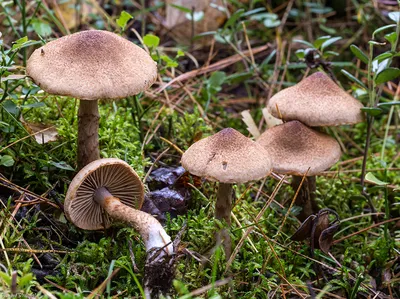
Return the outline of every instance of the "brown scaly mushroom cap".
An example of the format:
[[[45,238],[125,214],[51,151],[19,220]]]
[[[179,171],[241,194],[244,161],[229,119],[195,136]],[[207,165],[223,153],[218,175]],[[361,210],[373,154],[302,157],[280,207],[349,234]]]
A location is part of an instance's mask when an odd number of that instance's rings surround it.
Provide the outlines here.
[[[340,159],[341,153],[340,146],[336,140],[329,136],[314,130],[297,121],[291,121],[269,129],[262,134],[256,142],[265,148],[273,162],[273,170],[278,173],[283,174],[289,174],[298,176],[302,176],[307,172],[307,176],[313,176],[329,168],[333,165]]]
[[[95,230],[104,229],[104,226],[109,227],[111,223],[111,219],[104,211],[102,207],[93,200],[96,190],[101,187],[106,187],[111,194],[119,199],[123,204],[136,209],[140,209],[144,199],[144,190],[142,182],[134,170],[125,162],[121,160],[113,158],[95,160],[86,166],[75,176],[70,185],[67,192],[64,205],[66,217],[77,226],[83,229],[90,230]]]
[[[157,73],[156,63],[152,59],[145,51],[131,42],[111,32],[96,30],[90,30],[71,34],[50,42],[34,51],[27,63],[26,72],[42,89],[51,94],[64,95],[86,100],[111,99],[122,98],[140,93],[152,85],[156,79]]]
[[[360,102],[348,94],[337,85],[325,74],[321,72],[317,72],[306,78],[299,83],[291,87],[285,89],[279,92],[270,99],[267,107],[273,116],[281,118],[287,121],[294,120],[298,120],[309,126],[335,126],[358,123],[363,121],[363,114],[360,109],[364,106]]]
[[[195,143],[183,154],[181,162],[183,167],[191,173],[197,176],[204,177],[210,180],[217,181],[224,183],[244,183],[249,181],[261,179],[270,173],[271,169],[271,162],[265,150],[259,145],[232,128],[226,128],[211,136],[203,139]]]

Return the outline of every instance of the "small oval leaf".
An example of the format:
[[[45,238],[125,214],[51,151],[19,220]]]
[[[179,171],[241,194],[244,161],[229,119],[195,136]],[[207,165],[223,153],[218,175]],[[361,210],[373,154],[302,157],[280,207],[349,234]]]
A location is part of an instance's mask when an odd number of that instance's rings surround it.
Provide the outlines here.
[[[395,79],[400,77],[400,69],[396,68],[393,68],[389,67],[378,73],[375,79],[375,83],[377,84],[381,84]]]
[[[368,172],[365,177],[365,180],[379,186],[389,185],[388,184],[387,182],[384,182],[375,177],[375,175],[370,172]]]
[[[379,108],[375,107],[362,107],[361,110],[362,111],[368,114],[369,115],[373,116],[377,116],[383,113],[383,110]]]
[[[365,63],[368,64],[368,57],[360,48],[353,44],[350,47],[351,52],[360,60]]]
[[[362,87],[366,89],[367,89],[366,85],[361,81],[345,70],[343,68],[341,71],[347,78],[356,83]]]

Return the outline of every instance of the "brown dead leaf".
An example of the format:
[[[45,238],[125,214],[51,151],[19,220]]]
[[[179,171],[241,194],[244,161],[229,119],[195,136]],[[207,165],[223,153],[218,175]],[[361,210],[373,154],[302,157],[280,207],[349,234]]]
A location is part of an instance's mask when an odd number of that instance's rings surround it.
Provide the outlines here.
[[[87,1],[81,1],[80,8],[82,9],[78,10],[76,8],[77,1],[73,0],[50,0],[51,6],[55,12],[56,16],[64,26],[68,29],[72,29],[78,27],[79,18],[81,18],[81,22],[86,22],[89,14],[94,12],[92,7],[85,2]]]
[[[48,125],[31,123],[26,122],[22,117],[21,121],[26,130],[30,133],[28,134],[34,134],[35,139],[38,144],[44,144],[50,142],[56,141],[58,137],[58,133],[56,128],[57,127]]]
[[[338,216],[336,212],[330,209],[322,209],[315,215],[311,215],[303,222],[299,228],[293,235],[291,239],[295,241],[302,241],[309,238],[311,239],[311,248],[312,254],[314,249],[321,249],[324,253],[328,253],[330,248],[333,243],[333,237],[336,231],[338,230],[340,223]],[[330,222],[329,217],[330,214],[334,214],[336,218],[334,221]]]
[[[225,12],[222,11],[224,6],[222,0],[166,0],[166,12],[165,27],[171,30],[171,33],[178,42],[185,44],[190,44],[191,38],[201,33],[217,30],[225,21],[227,17]],[[192,32],[192,21],[188,18],[186,13],[171,5],[178,5],[190,9],[194,8],[195,13],[203,12],[204,16],[201,20],[194,22],[194,32]],[[211,39],[209,38],[202,38],[198,41],[205,45],[209,43]]]

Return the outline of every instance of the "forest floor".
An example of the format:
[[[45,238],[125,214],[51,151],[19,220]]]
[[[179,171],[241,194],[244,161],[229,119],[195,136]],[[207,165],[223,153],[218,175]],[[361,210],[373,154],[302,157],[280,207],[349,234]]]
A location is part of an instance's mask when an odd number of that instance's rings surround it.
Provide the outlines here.
[[[77,99],[52,95],[41,90],[25,73],[26,62],[34,50],[47,41],[87,29],[101,29],[117,33],[146,49],[157,62],[158,78],[151,88],[136,96],[116,101],[100,101],[100,156],[122,159],[132,166],[146,186],[148,204],[173,239],[183,230],[177,251],[175,277],[168,296],[178,298],[400,298],[400,170],[399,47],[400,15],[397,1],[386,0],[318,1],[281,0],[265,1],[180,1],[184,7],[167,5],[162,1],[73,1],[16,0],[0,2],[0,46],[2,54],[0,73],[0,298],[142,298],[146,252],[140,234],[122,223],[116,223],[104,231],[83,231],[68,221],[62,209],[68,187],[77,171]],[[337,80],[340,86],[364,105],[365,121],[361,123],[320,129],[339,141],[342,153],[339,163],[316,177],[316,202],[320,209],[328,208],[336,212],[341,224],[333,230],[328,251],[318,250],[317,239],[310,243],[311,229],[298,242],[291,239],[302,223],[296,218],[302,208],[292,204],[296,191],[290,186],[291,176],[271,175],[261,180],[235,186],[230,234],[233,248],[232,256],[226,256],[214,237],[224,224],[213,217],[218,184],[186,174],[180,164],[182,154],[195,142],[230,126],[253,139],[267,128],[264,108],[274,94],[297,83],[315,71],[323,71]],[[244,124],[241,111],[249,110],[254,126]],[[331,213],[326,227],[334,225],[335,213]]]

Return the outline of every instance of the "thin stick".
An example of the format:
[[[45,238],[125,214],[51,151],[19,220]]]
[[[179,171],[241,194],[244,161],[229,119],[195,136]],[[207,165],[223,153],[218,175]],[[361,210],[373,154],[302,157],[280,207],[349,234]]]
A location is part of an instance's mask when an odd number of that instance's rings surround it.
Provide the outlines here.
[[[400,220],[400,217],[395,218],[391,219],[390,219],[383,221],[379,223],[376,223],[366,228],[360,230],[349,235],[345,236],[340,239],[334,241],[333,244],[333,245],[341,242],[354,236],[369,230],[375,227],[377,227],[386,223],[387,223]]]

